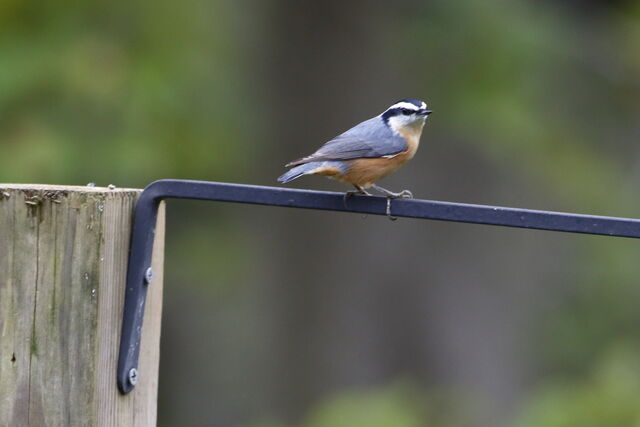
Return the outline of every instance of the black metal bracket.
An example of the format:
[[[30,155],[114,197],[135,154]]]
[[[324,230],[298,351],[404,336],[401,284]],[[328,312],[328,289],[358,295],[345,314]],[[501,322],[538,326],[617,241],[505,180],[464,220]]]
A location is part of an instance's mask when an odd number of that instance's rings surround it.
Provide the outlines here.
[[[195,199],[312,209],[329,210],[369,214],[386,215],[386,197],[356,196],[349,199],[348,208],[344,206],[343,193],[313,191],[283,188],[185,180],[159,180],[146,187],[136,204],[130,248],[117,377],[118,389],[123,393],[128,393],[134,388],[138,380],[137,369],[147,286],[152,280],[151,259],[159,201],[170,198]],[[623,237],[640,238],[640,220],[634,219],[564,213],[479,205],[410,199],[398,199],[392,201],[392,212],[394,216],[503,226]]]

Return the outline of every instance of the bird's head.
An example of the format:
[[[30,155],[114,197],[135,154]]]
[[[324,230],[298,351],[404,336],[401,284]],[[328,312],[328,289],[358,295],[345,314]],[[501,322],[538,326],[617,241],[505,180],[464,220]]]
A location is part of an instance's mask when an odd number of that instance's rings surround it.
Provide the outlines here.
[[[412,99],[404,99],[395,103],[382,113],[381,117],[386,124],[394,131],[398,131],[407,126],[417,126],[421,129],[425,122],[428,115],[432,113],[432,111],[427,109],[427,104],[423,101]]]

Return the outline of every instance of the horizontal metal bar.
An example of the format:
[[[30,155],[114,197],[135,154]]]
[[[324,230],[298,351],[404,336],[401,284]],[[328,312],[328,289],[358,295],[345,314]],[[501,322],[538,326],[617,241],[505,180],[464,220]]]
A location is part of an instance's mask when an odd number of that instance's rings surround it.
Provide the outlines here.
[[[640,220],[634,219],[555,212],[481,205],[410,199],[397,199],[392,201],[392,214],[397,217],[404,217],[495,225],[524,228],[614,236],[640,238]],[[355,196],[348,199],[347,208],[344,204],[344,193],[316,191],[225,183],[173,180],[161,180],[153,183],[145,189],[145,193],[149,192],[148,196],[161,199],[174,198],[201,199],[277,206],[385,215],[386,197]]]
[[[118,385],[122,393],[130,392],[135,385],[136,373],[146,293],[145,275],[150,266],[157,211],[160,200],[170,198],[197,199],[311,209],[315,209],[381,215],[386,215],[386,197],[355,196],[348,199],[347,208],[344,204],[344,193],[314,191],[284,188],[186,180],[159,180],[145,188],[136,206],[131,244],[118,370]],[[410,199],[397,199],[392,201],[391,212],[393,216],[483,224],[622,237],[640,238],[640,220],[636,219],[609,217],[469,204]]]

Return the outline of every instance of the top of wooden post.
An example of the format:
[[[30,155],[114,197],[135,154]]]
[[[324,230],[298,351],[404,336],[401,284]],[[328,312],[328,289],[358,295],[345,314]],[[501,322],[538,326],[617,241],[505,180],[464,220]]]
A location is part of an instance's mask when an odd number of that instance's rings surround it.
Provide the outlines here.
[[[64,191],[84,193],[118,192],[141,192],[141,189],[112,187],[107,187],[91,186],[87,185],[83,186],[71,185],[32,184],[1,183],[0,184],[0,189],[26,190],[45,191]]]

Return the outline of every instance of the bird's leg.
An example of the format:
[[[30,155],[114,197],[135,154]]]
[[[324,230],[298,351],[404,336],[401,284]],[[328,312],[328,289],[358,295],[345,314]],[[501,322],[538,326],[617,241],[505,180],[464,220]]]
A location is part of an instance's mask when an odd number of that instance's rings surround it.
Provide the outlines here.
[[[370,196],[372,195],[368,192],[362,187],[354,184],[355,189],[357,190],[347,191],[345,194],[343,198],[343,203],[345,208],[349,208],[347,206],[347,201],[351,196],[359,194],[362,195],[366,195]]]
[[[384,188],[377,185],[372,185],[372,188],[379,192],[383,194],[388,198],[413,198],[413,194],[408,190],[403,190],[397,193],[392,192]]]
[[[398,218],[391,216],[391,200],[398,198],[414,198],[410,191],[405,189],[398,193],[394,193],[382,187],[376,185],[372,185],[372,189],[373,188],[383,194],[387,197],[386,214],[390,220],[394,221]]]

